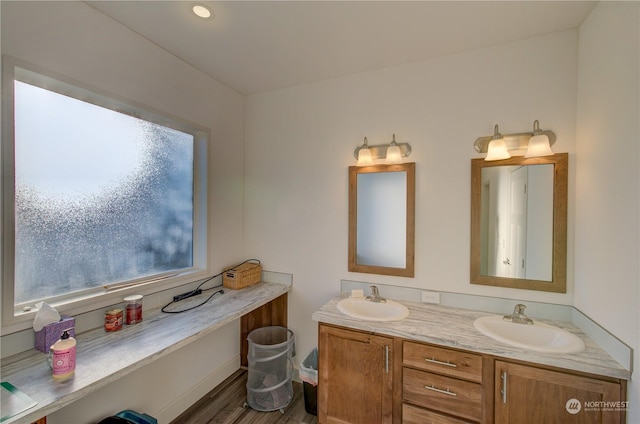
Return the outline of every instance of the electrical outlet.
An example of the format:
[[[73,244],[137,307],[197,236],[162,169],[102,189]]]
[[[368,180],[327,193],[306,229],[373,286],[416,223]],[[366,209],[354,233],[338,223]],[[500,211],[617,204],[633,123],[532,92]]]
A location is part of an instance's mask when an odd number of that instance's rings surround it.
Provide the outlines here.
[[[440,292],[422,291],[422,302],[424,303],[428,303],[439,304],[440,302]]]

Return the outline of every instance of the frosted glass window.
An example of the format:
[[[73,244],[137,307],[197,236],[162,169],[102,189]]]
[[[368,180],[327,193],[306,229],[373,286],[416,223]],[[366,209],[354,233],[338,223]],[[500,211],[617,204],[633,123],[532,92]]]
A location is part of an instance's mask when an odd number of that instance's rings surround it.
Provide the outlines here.
[[[14,84],[15,144],[15,222],[14,295],[16,304],[37,300],[192,267],[194,260],[194,135],[141,119],[16,80]]]

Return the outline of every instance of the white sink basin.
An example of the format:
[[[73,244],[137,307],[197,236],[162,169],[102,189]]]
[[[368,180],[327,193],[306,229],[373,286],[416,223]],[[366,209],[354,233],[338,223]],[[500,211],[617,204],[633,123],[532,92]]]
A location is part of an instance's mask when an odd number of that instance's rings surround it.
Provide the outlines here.
[[[389,300],[380,303],[368,301],[364,298],[347,298],[338,302],[337,306],[338,310],[347,315],[364,320],[375,321],[392,321],[404,319],[409,315],[409,310],[402,304]]]
[[[580,338],[573,334],[557,327],[540,322],[534,321],[534,325],[515,323],[504,320],[502,316],[491,316],[480,317],[474,321],[475,328],[484,334],[496,340],[513,346],[538,352],[549,353],[560,353],[564,354],[579,353],[585,349],[584,342]]]

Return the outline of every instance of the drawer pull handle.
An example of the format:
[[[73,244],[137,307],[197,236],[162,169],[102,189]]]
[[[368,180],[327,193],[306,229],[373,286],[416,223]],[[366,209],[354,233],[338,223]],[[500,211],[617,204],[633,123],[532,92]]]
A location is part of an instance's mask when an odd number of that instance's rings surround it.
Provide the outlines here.
[[[502,382],[503,383],[502,386],[501,390],[502,398],[503,403],[507,404],[507,379],[508,377],[506,372],[503,372],[501,376]]]
[[[387,345],[385,345],[385,371],[388,375],[389,371],[389,346]]]
[[[453,363],[440,361],[435,359],[436,358],[430,358],[432,359],[425,358],[425,361],[428,362],[440,365],[448,366],[450,367],[457,368],[457,365]]]
[[[424,386],[425,389],[448,395],[453,396],[457,396],[457,394],[453,392],[450,391],[448,387],[446,390],[445,390],[437,388],[433,385],[429,386]]]

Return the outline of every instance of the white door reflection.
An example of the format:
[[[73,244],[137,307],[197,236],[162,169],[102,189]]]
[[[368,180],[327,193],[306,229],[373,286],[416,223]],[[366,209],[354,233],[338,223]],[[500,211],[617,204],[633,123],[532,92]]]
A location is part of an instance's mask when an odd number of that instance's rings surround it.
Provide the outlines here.
[[[510,166],[489,167],[482,169],[482,182],[481,275],[548,281],[552,281],[553,249],[553,165]]]

